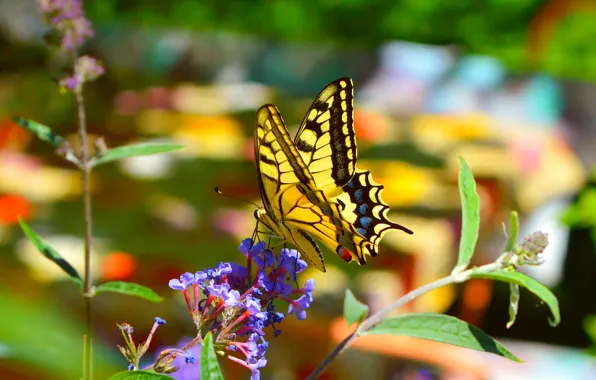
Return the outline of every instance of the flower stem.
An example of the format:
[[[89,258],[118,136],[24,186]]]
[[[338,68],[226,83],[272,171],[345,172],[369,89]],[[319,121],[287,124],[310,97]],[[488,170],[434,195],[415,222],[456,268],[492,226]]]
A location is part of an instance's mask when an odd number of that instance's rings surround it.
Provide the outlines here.
[[[499,263],[492,263],[458,273],[453,273],[409,292],[382,309],[373,314],[362,322],[355,331],[350,334],[339,343],[329,354],[323,361],[307,378],[307,380],[313,380],[320,376],[333,360],[345,350],[353,341],[364,333],[382,322],[390,313],[415,299],[420,296],[434,290],[450,284],[463,282],[467,280],[472,272],[491,272],[501,268]]]
[[[91,170],[89,163],[88,140],[86,124],[86,117],[84,103],[84,98],[82,92],[82,84],[74,92],[77,110],[79,129],[79,136],[81,148],[80,167],[82,174],[84,213],[85,236],[84,249],[84,308],[85,328],[83,340],[83,380],[92,380],[91,326],[92,322],[91,302],[92,290],[91,267],[91,251],[92,229],[90,179]],[[73,51],[72,55],[75,77],[78,77],[77,58],[77,53]]]

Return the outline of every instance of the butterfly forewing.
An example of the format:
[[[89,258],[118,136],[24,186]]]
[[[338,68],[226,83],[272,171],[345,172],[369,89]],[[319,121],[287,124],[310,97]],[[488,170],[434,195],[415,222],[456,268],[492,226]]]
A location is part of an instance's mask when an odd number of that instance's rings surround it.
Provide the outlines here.
[[[297,191],[297,185],[304,184],[313,187],[314,183],[312,177],[290,138],[282,118],[275,106],[267,105],[260,108],[257,114],[257,120],[255,134],[255,157],[257,164],[258,179],[265,213],[261,213],[259,219],[270,229],[284,239],[295,245],[315,267],[325,272],[324,262],[321,251],[312,238],[299,231],[295,231],[283,222],[290,213],[299,214],[300,209],[309,211],[310,206],[315,207],[305,196]],[[297,218],[308,218],[308,213],[302,212]]]
[[[317,188],[322,191],[328,196],[334,196],[341,193],[341,188],[349,182],[355,171],[357,156],[356,142],[353,124],[353,84],[351,78],[341,78],[332,82],[318,95],[308,111],[296,135],[294,142],[303,160],[313,177]]]

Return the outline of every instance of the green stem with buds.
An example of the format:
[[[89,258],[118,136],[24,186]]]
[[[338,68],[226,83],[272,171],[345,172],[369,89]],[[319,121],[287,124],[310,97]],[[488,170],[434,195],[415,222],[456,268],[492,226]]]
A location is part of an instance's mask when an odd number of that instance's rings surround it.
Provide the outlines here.
[[[313,380],[320,376],[333,360],[339,355],[357,338],[383,321],[389,314],[422,295],[447,285],[459,283],[467,281],[472,273],[488,273],[503,269],[501,261],[497,260],[496,262],[478,267],[459,272],[453,272],[448,276],[439,279],[433,282],[413,290],[399,298],[389,305],[378,311],[366,319],[359,325],[357,329],[340,342],[329,354],[319,366],[308,376],[307,380]]]

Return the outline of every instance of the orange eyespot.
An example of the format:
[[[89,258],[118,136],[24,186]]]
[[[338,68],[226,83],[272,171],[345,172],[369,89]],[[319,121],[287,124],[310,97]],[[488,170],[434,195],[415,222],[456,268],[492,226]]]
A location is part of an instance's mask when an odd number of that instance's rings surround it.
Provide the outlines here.
[[[350,251],[346,249],[342,246],[339,246],[336,251],[336,252],[344,261],[349,262],[352,260],[352,255]]]

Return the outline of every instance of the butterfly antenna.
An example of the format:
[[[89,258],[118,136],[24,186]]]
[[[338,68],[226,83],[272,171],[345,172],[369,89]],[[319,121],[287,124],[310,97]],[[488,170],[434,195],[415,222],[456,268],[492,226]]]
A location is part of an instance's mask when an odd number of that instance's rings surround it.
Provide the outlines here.
[[[258,208],[262,208],[259,205],[251,201],[246,200],[241,198],[235,197],[224,193],[220,191],[219,187],[218,185],[215,189],[215,192],[220,195],[236,200],[251,204]]]

